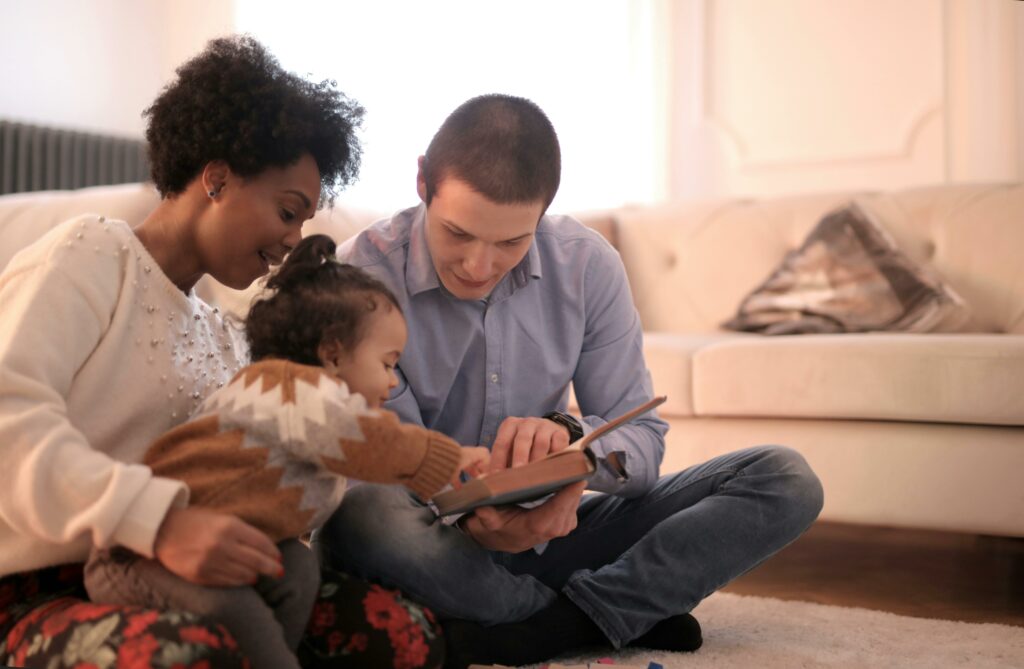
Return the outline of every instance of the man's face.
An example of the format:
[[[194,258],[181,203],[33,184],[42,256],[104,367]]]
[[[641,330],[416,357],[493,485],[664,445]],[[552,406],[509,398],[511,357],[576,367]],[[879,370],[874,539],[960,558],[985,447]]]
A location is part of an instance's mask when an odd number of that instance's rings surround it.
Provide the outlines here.
[[[431,257],[439,279],[447,290],[459,299],[473,300],[486,298],[503,277],[522,260],[528,251],[544,208],[544,202],[497,204],[475,191],[463,181],[448,177],[440,182],[426,213],[426,238]],[[420,197],[425,200],[425,185],[420,180]]]

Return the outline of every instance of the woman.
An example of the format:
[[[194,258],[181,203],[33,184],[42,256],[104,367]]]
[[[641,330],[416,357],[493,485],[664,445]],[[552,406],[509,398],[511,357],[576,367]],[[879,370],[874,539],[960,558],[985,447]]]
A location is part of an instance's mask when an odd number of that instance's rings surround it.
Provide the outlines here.
[[[169,571],[198,584],[232,587],[280,573],[280,555],[272,540],[235,517],[187,507],[187,488],[138,464],[145,449],[160,434],[183,421],[207,394],[228,381],[248,358],[244,342],[219,313],[196,297],[192,288],[205,273],[233,288],[244,288],[263,275],[299,241],[303,222],[356,176],[360,153],[355,134],[364,110],[328,82],[312,83],[287,72],[251,37],[213,40],[204,52],[178,69],[178,77],[145,112],[153,178],[163,200],[143,222],[119,222],[88,214],[57,227],[10,262],[0,280],[0,497],[0,663],[22,666],[245,666],[232,638],[220,624],[177,611],[94,605],[84,600],[80,565],[91,548],[119,545],[160,561]],[[301,652],[308,663],[350,661],[356,666],[399,660],[409,667],[437,664],[438,630],[431,614],[384,590],[328,572]]]

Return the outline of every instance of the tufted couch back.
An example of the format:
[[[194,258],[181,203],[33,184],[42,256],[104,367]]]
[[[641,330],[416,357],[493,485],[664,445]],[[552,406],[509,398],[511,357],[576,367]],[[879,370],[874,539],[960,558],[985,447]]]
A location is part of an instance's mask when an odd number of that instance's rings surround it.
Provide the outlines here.
[[[912,258],[930,267],[963,297],[973,312],[963,331],[1024,334],[1024,185],[983,185],[941,186],[882,193],[838,193],[771,199],[739,199],[691,202],[623,208],[616,213],[616,242],[624,261],[645,330],[682,333],[716,331],[720,323],[732,316],[743,298],[772,272],[788,251],[794,250],[823,215],[856,199],[889,231],[900,248]]]
[[[711,332],[732,315],[744,296],[768,276],[789,250],[795,249],[825,213],[856,199],[881,222],[910,257],[931,267],[961,294],[973,311],[965,331],[1024,334],[1024,185],[987,185],[941,186],[883,193],[839,193],[771,199],[738,199],[671,203],[578,213],[579,219],[601,232],[619,249],[628,273],[637,306],[647,331],[690,333]],[[101,213],[137,224],[159,201],[157,193],[147,184],[133,184],[66,191],[42,192],[0,197],[0,270],[17,251],[55,225],[83,212]],[[305,226],[305,233],[325,232],[341,242],[387,212],[364,211],[345,206],[342,198],[334,209],[321,211]],[[242,313],[252,294],[231,291],[208,279],[198,288],[205,297]]]

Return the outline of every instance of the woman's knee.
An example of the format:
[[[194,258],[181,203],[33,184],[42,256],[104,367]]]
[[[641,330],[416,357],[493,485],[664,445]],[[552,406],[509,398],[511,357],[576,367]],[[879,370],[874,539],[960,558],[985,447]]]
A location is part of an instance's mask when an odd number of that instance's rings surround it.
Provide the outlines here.
[[[440,628],[432,611],[405,598],[398,592],[325,568],[323,578],[325,586],[317,602],[297,654],[303,667],[319,669],[340,669],[349,667],[390,666],[404,666],[410,669],[439,667],[444,654],[444,643]]]
[[[109,658],[127,666],[169,666],[178,662],[183,666],[193,666],[204,661],[210,666],[231,669],[247,667],[248,663],[234,638],[224,626],[205,618],[181,611],[160,611],[132,606],[116,606],[65,598],[46,605],[45,613],[35,615],[38,610],[25,617],[7,637],[6,657],[13,658],[17,666],[78,666],[78,662],[94,661],[98,658]],[[90,633],[89,657],[77,655],[85,649],[79,641],[86,631]]]
[[[250,659],[245,656],[231,632],[223,625],[206,618],[202,618],[190,625],[179,626],[177,630],[177,641],[171,636],[166,640],[178,646],[187,644],[193,647],[194,657],[184,666],[195,666],[205,660],[210,667],[223,667],[227,669],[248,669],[251,665]]]

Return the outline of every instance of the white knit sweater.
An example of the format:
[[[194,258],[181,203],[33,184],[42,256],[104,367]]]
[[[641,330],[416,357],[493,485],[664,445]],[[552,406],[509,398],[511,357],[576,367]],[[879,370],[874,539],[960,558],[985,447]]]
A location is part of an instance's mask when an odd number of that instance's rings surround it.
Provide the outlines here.
[[[149,468],[138,463],[153,439],[185,420],[206,395],[231,379],[247,359],[241,333],[193,294],[185,295],[164,274],[126,223],[88,214],[58,226],[14,258],[0,276],[0,575],[85,559],[91,546],[123,545],[151,557],[156,531],[171,504],[185,505],[188,493],[184,483],[152,476]]]

